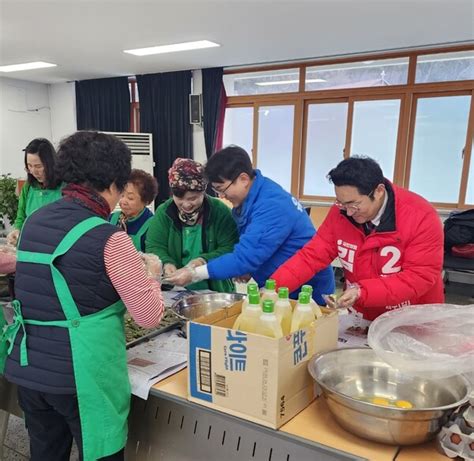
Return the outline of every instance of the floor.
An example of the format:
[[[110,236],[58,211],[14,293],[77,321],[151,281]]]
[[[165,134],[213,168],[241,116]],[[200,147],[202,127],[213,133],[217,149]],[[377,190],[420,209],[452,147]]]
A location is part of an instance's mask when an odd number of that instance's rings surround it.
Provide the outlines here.
[[[29,458],[29,446],[28,437],[23,420],[11,414],[9,424],[4,446],[4,461],[27,461]],[[446,302],[452,304],[474,304],[474,287],[470,285],[453,284],[447,286]],[[77,449],[74,445],[70,460],[75,461],[79,460]]]

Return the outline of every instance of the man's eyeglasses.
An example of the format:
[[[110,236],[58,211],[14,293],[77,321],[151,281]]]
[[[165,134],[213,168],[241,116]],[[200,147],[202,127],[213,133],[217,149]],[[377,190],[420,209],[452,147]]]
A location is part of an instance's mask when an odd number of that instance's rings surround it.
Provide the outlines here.
[[[359,211],[363,200],[358,201],[350,204],[344,204],[339,201],[336,199],[334,203],[339,209],[348,211],[352,212],[356,212]],[[367,196],[371,199],[376,189],[375,187]]]
[[[212,191],[218,195],[225,195],[226,191],[230,188],[231,185],[235,183],[235,182],[239,176],[235,177],[223,190],[219,190],[213,187],[211,187]]]

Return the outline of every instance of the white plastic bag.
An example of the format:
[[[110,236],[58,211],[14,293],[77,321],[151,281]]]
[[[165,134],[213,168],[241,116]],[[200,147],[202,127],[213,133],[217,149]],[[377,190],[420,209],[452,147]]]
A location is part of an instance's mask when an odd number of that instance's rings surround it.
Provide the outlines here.
[[[437,304],[429,305],[412,306],[388,312],[375,319],[370,326],[368,334],[368,343],[378,356],[392,366],[407,374],[432,378],[444,378],[460,374],[474,373],[474,305],[459,306],[455,305]]]

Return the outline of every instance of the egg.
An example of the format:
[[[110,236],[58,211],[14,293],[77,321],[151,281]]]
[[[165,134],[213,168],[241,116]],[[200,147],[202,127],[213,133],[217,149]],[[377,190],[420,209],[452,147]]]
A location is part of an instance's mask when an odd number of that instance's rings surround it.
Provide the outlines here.
[[[411,402],[404,400],[397,400],[396,399],[395,404],[398,408],[409,409],[413,408],[413,404]]]
[[[381,397],[375,397],[371,399],[371,403],[378,405],[386,406],[390,406],[390,403],[388,399]]]

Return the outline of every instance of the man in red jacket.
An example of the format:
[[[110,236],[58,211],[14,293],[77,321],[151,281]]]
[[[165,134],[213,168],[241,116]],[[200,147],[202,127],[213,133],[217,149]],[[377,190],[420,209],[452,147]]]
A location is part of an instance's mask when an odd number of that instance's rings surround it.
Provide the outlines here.
[[[352,307],[367,320],[372,320],[389,310],[415,304],[444,303],[444,293],[442,275],[443,253],[443,234],[441,222],[435,210],[425,199],[414,193],[394,185],[384,177],[380,166],[370,158],[355,156],[344,160],[328,173],[328,177],[335,187],[336,201],[317,233],[307,244],[277,270],[271,277],[277,280],[277,286],[286,286],[293,291],[338,257],[344,270],[346,289],[338,301],[338,307]]]

